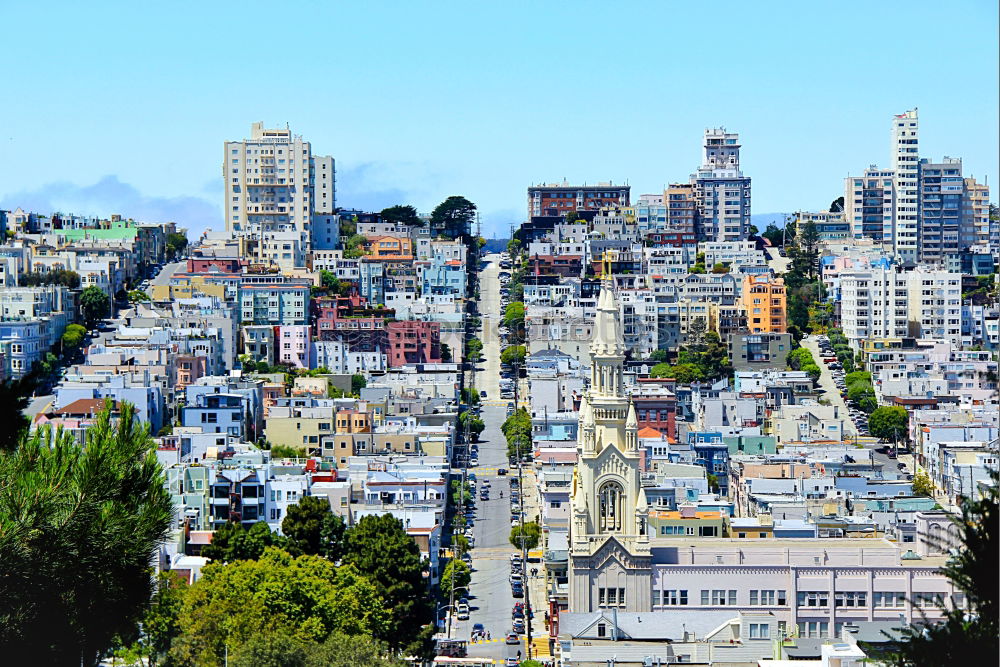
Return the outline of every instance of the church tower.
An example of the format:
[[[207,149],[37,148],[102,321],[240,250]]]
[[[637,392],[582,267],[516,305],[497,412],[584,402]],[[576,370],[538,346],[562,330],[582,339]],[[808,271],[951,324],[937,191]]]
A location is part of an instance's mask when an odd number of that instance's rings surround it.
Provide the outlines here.
[[[640,477],[640,455],[638,447],[638,424],[634,406],[624,392],[623,369],[625,354],[619,307],[611,280],[606,276],[599,298],[591,347],[591,385],[582,399],[579,416],[578,459],[572,490],[572,516],[570,532],[571,561],[570,611],[591,611],[607,602],[609,589],[614,588],[615,606],[622,610],[648,609],[649,587],[648,575],[649,547],[646,522],[648,509]],[[615,586],[601,586],[602,577],[615,579]],[[619,604],[619,595],[625,596],[624,604]],[[644,568],[647,574],[642,583]]]

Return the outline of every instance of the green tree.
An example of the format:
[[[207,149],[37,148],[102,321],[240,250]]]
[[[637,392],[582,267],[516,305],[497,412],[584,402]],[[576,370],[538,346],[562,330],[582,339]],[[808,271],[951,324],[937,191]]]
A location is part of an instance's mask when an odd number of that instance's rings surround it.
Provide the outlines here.
[[[179,233],[168,233],[166,240],[166,252],[169,258],[174,259],[181,255],[188,246],[188,240],[185,234]]]
[[[847,396],[848,400],[854,403],[857,403],[867,396],[874,396],[874,391],[870,382],[858,381],[847,387]]]
[[[95,285],[91,285],[84,289],[80,297],[80,303],[83,316],[85,320],[90,327],[99,320],[110,315],[110,299],[104,291]]]
[[[660,363],[667,362],[670,356],[668,351],[664,349],[657,349],[652,352],[649,357],[649,361]]]
[[[334,273],[324,269],[321,269],[319,273],[320,275],[320,283],[322,287],[332,292],[337,293],[340,288],[340,281]]]
[[[365,247],[368,239],[364,236],[359,234],[354,234],[348,237],[344,245],[344,258],[361,258],[366,252]]]
[[[452,505],[457,506],[462,505],[469,506],[472,502],[472,498],[471,485],[467,482],[457,479],[452,479],[450,484],[451,492],[451,499]]]
[[[509,538],[511,544],[518,549],[532,550],[538,546],[541,536],[541,529],[538,523],[534,522],[525,522],[523,525],[513,526]]]
[[[520,458],[529,454],[532,450],[532,425],[530,416],[524,408],[519,408],[505,420],[501,427],[508,444],[508,456]]]
[[[432,233],[454,239],[470,234],[471,226],[475,218],[477,206],[463,196],[450,196],[433,210],[430,217],[430,225]]]
[[[149,568],[158,547],[166,538],[173,518],[173,507],[149,432],[130,403],[120,403],[112,419],[113,406],[109,400],[87,432],[86,447],[76,442],[71,434],[42,427],[13,451],[0,453],[0,554],[0,652],[11,664],[96,664],[100,656],[113,646],[116,637],[129,643],[137,637],[137,625],[154,592]]]
[[[927,473],[923,470],[919,470],[914,475],[912,481],[912,491],[915,496],[924,496],[933,498],[935,487],[933,482]]]
[[[462,402],[471,405],[477,405],[481,403],[480,392],[474,387],[465,387],[462,389],[461,396]]]
[[[360,665],[375,667],[406,667],[406,663],[389,655],[384,643],[365,635],[352,636],[334,632],[323,644],[307,649],[306,660],[306,667],[354,667]],[[405,647],[401,654],[405,656],[412,656],[429,660],[433,658],[433,626],[429,625],[421,634],[425,644],[420,648],[414,648],[414,644]],[[426,631],[431,630],[430,636]]]
[[[908,432],[908,420],[909,414],[904,407],[896,406],[884,406],[876,409],[869,415],[869,427],[871,435],[877,438],[886,440],[893,439],[905,439]]]
[[[14,449],[30,425],[30,420],[24,413],[28,407],[32,394],[37,386],[37,375],[33,372],[23,377],[0,382],[0,450],[8,451]]]
[[[718,493],[720,488],[718,477],[717,475],[709,473],[707,476],[707,481],[709,489],[713,492]]]
[[[380,214],[381,221],[388,223],[413,227],[423,226],[423,220],[421,220],[415,208],[411,205],[397,205],[383,209]]]
[[[870,385],[872,381],[872,376],[870,372],[862,371],[855,371],[857,372],[847,373],[844,378],[845,382],[845,386],[849,386],[857,382],[862,381],[867,383]]]
[[[512,258],[517,256],[520,250],[521,244],[519,240],[515,238],[509,240],[506,248],[508,253]]]
[[[452,588],[453,582],[455,588],[467,588],[471,580],[471,569],[464,561],[457,559],[451,559],[444,568],[441,575],[439,589],[444,596],[448,597]]]
[[[713,265],[712,270],[712,274],[725,274],[730,272],[730,267],[722,262],[718,262]]]
[[[135,304],[135,303],[152,301],[148,294],[144,291],[140,290],[132,290],[127,293],[127,298],[129,302]]]
[[[81,344],[85,337],[87,332],[86,328],[78,324],[69,324],[66,328],[61,338],[62,345],[67,348],[76,348]]]
[[[155,589],[149,607],[144,613],[141,620],[142,636],[126,650],[137,657],[146,659],[149,665],[157,665],[168,653],[173,639],[179,632],[179,615],[188,585],[182,577],[171,571],[161,571],[157,577]]]
[[[691,274],[706,274],[705,264],[699,262],[693,265],[690,270]]]
[[[413,642],[419,635],[423,626],[432,621],[433,615],[426,593],[424,567],[417,544],[406,532],[401,521],[389,514],[378,516],[371,515],[362,517],[348,532],[343,562],[353,565],[370,578],[391,613],[384,632],[375,636],[389,642],[390,646],[397,648]]]
[[[294,459],[302,457],[305,453],[303,451],[286,445],[275,445],[270,448],[271,460],[288,459]]]
[[[793,258],[793,272],[806,276],[811,280],[815,278],[818,270],[819,242],[819,233],[815,222],[809,221],[804,224],[797,239],[796,252]]]
[[[284,538],[272,532],[267,523],[263,521],[258,521],[247,530],[239,522],[230,521],[215,530],[211,543],[202,549],[202,555],[215,561],[230,562],[241,560],[257,560],[268,547],[274,546],[283,547],[285,542]]]
[[[472,438],[472,442],[477,442],[481,433],[485,430],[485,424],[483,420],[471,412],[467,411],[462,411],[459,416],[459,425],[463,432],[468,433]]]
[[[524,363],[526,352],[525,346],[521,345],[511,345],[504,349],[501,355],[501,363],[513,365],[516,364],[520,365]]]
[[[772,247],[781,247],[783,243],[783,233],[781,229],[774,224],[770,222],[761,236],[762,236],[768,240]]]
[[[938,547],[952,555],[941,571],[964,596],[967,606],[954,608],[942,600],[938,605],[944,617],[944,622],[913,625],[905,630],[896,655],[892,656],[892,664],[908,667],[928,667],[942,665],[978,665],[985,656],[996,655],[998,628],[998,570],[997,566],[998,480],[995,475],[980,499],[964,498],[961,503],[961,516],[953,519],[961,543],[954,546],[945,544]]]
[[[673,377],[673,367],[668,363],[663,362],[655,365],[650,369],[650,378],[668,378]]]
[[[287,549],[294,554],[318,555],[333,561],[339,560],[343,552],[346,528],[343,518],[333,513],[328,500],[322,496],[305,496],[297,503],[289,507],[286,515],[282,522],[282,532],[287,540]]]
[[[483,346],[482,342],[477,337],[471,337],[466,345],[466,356],[468,360],[474,363],[480,359]]]
[[[443,363],[449,363],[453,361],[453,355],[451,349],[449,345],[445,343],[441,343],[440,347],[441,351],[441,358]]]
[[[362,374],[353,374],[351,381],[351,392],[353,395],[360,396],[360,393],[363,388],[367,387],[367,378]]]
[[[201,579],[188,589],[180,616],[180,633],[173,643],[170,656],[177,664],[222,667],[227,649],[238,656],[243,647],[256,637],[281,634],[303,642],[316,643],[324,641],[333,631],[353,635],[385,634],[390,615],[374,584],[352,565],[336,566],[324,558],[308,555],[296,557],[274,547],[266,550],[258,560],[243,560],[223,565],[214,563],[204,568]]]
[[[829,212],[836,213],[845,211],[844,210],[845,199],[844,196],[840,196],[831,203],[829,210]]]

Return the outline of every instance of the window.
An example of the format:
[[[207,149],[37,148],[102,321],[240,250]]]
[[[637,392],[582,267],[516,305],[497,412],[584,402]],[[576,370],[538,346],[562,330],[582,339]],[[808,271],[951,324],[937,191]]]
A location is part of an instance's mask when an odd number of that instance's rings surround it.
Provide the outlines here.
[[[599,606],[625,606],[625,588],[603,588],[599,588]]]
[[[663,593],[663,605],[683,606],[688,604],[688,590],[665,590]]]
[[[867,592],[837,592],[835,595],[835,607],[867,607]]]
[[[724,606],[736,606],[736,595],[737,591],[735,589],[723,590],[716,589],[712,590],[701,590],[702,605]]]
[[[603,531],[616,531],[622,529],[622,514],[624,506],[623,500],[624,496],[622,485],[612,481],[602,485],[599,491],[599,528]]]
[[[750,639],[769,639],[769,625],[765,623],[749,623],[749,635]]]
[[[599,623],[597,626],[597,635],[600,639],[607,636],[607,629],[605,623]]]
[[[825,607],[829,606],[828,596],[828,592],[816,592],[800,591],[797,595],[797,606],[814,607]]]

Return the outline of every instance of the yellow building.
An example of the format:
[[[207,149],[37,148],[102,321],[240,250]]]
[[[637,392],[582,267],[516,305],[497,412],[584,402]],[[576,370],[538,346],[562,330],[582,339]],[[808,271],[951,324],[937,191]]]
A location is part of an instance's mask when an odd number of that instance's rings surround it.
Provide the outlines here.
[[[746,313],[747,327],[751,333],[785,333],[787,328],[786,311],[786,296],[783,278],[772,278],[768,275],[748,275],[744,278],[740,300],[740,305]]]

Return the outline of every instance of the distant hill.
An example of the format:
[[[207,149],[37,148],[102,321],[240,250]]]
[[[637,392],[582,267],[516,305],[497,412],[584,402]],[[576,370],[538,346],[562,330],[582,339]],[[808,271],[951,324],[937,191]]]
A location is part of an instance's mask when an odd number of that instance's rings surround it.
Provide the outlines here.
[[[483,249],[483,253],[497,253],[506,250],[509,239],[503,238],[505,239],[486,239],[486,243]]]
[[[785,213],[763,213],[759,214],[751,214],[751,224],[755,225],[762,233],[768,225],[774,223],[779,229],[784,227],[785,216],[791,214]]]

